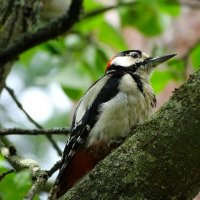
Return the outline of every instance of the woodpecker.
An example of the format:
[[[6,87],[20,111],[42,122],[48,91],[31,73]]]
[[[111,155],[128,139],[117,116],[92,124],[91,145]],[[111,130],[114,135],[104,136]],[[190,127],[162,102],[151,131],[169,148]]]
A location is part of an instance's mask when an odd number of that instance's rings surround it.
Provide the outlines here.
[[[61,167],[55,182],[53,191],[53,195],[56,199],[63,195],[66,191],[74,185],[76,181],[80,179],[84,175],[93,168],[96,164],[110,153],[112,149],[118,146],[122,138],[126,137],[130,130],[134,125],[141,124],[151,115],[156,105],[156,98],[149,79],[152,71],[156,66],[175,56],[174,54],[154,58],[139,50],[128,50],[119,53],[110,59],[105,70],[105,75],[94,83],[86,92],[78,104],[72,121],[71,132],[63,153]]]

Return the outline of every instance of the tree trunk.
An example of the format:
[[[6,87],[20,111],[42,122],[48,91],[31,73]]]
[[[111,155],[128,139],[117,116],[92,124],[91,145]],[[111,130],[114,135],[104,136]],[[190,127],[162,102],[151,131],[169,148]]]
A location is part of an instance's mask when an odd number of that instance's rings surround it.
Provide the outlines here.
[[[188,82],[175,91],[169,102],[162,107],[160,111],[155,114],[151,119],[143,125],[139,126],[132,130],[132,134],[119,148],[114,151],[105,159],[97,165],[95,169],[88,174],[60,199],[72,200],[76,199],[87,200],[93,199],[110,200],[114,199],[129,200],[142,200],[146,199],[149,200],[154,199],[158,200],[165,199],[178,199],[182,200],[187,199],[192,199],[198,192],[200,185],[200,95],[200,71],[191,76]]]
[[[36,10],[33,10],[38,7],[34,4],[39,4],[38,0],[37,1],[33,0],[18,1],[14,0],[0,0],[0,13],[1,11],[0,20],[0,52],[11,46],[15,44],[16,40],[20,38],[23,34],[28,32],[29,30],[30,32],[33,27],[33,25],[36,21]],[[9,63],[5,64],[1,67],[0,68],[0,94],[4,86],[6,78],[10,71],[13,63],[12,59]]]

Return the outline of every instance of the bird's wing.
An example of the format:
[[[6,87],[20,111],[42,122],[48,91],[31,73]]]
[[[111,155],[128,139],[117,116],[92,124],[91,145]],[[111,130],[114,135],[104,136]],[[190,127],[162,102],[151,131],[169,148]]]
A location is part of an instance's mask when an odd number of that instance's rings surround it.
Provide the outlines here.
[[[120,76],[124,75],[123,74],[119,74],[117,75],[106,75],[102,78],[98,80],[95,84],[93,84],[85,94],[78,105],[77,109],[76,109],[72,124],[72,129],[71,133],[64,150],[62,160],[61,168],[56,180],[55,184],[59,184],[62,175],[69,163],[72,158],[78,149],[85,141],[86,140],[90,130],[92,129],[96,122],[98,118],[99,113],[99,109],[101,106],[101,104],[107,102],[115,96],[116,96],[118,92],[118,88],[120,81]]]

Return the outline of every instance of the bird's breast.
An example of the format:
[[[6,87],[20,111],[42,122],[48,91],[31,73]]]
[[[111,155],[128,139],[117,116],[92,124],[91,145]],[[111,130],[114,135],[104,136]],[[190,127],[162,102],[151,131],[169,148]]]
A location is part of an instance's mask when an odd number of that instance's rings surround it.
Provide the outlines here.
[[[119,85],[119,93],[113,98],[107,102],[103,103],[100,107],[100,113],[97,121],[93,128],[92,128],[87,140],[87,145],[89,146],[103,140],[104,141],[109,141],[126,136],[134,125],[143,123],[149,116],[153,110],[152,103],[154,95],[152,90],[149,84],[145,83],[142,87],[143,87],[143,91],[141,92],[136,81],[132,77],[131,75],[127,74],[123,76],[121,81]]]

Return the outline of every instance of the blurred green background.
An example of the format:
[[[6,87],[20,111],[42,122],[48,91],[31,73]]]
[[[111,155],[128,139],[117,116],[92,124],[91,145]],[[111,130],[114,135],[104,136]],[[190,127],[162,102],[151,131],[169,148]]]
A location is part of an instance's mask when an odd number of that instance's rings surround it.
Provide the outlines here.
[[[174,88],[179,87],[188,77],[192,73],[200,68],[200,37],[199,33],[200,27],[200,17],[199,8],[183,2],[179,3],[174,0],[139,0],[136,2],[119,0],[103,1],[88,0],[84,2],[84,11],[83,16],[70,32],[55,39],[29,50],[21,55],[19,60],[14,65],[6,81],[7,85],[14,89],[15,93],[27,112],[38,122],[45,128],[64,127],[69,127],[74,110],[78,101],[87,89],[92,83],[103,75],[106,64],[110,58],[118,52],[129,49],[139,49],[153,56],[159,56],[174,53],[178,54],[174,59],[165,64],[158,67],[152,75],[151,81],[158,98],[158,108],[168,100]],[[27,158],[31,158],[35,160],[41,165],[43,169],[49,169],[59,158],[56,152],[44,136],[10,136],[9,138],[15,145],[19,154]],[[18,127],[23,128],[35,128],[18,108],[6,91],[3,91],[0,103],[0,120],[4,128]],[[21,199],[27,192],[31,185],[31,181],[29,172],[25,170],[14,174],[8,175],[0,184],[0,195],[5,199]],[[12,167],[0,156],[0,172],[3,172]],[[66,136],[54,136],[60,147],[63,148],[66,140]],[[44,6],[42,23],[46,23],[45,18],[47,11]],[[45,199],[45,191],[35,199]],[[117,5],[112,9],[108,9],[113,5]],[[103,10],[108,7],[107,11]],[[52,1],[48,1],[50,5]]]

